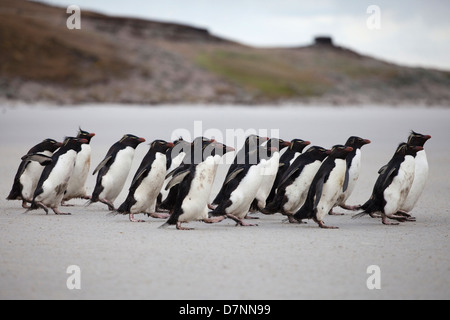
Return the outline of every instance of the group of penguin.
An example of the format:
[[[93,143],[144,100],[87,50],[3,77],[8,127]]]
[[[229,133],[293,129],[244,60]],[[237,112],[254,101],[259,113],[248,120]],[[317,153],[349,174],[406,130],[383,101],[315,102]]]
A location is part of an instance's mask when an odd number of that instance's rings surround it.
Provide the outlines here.
[[[70,214],[59,211],[59,205],[68,206],[66,202],[75,198],[87,199],[89,204],[99,202],[106,204],[109,210],[117,214],[128,214],[131,222],[144,222],[133,215],[142,213],[155,218],[168,219],[161,227],[172,225],[181,230],[189,230],[181,224],[193,221],[202,221],[206,223],[217,223],[227,218],[234,220],[238,226],[255,226],[245,219],[258,219],[248,213],[259,211],[264,214],[282,213],[290,223],[302,223],[306,219],[312,219],[322,228],[337,228],[324,224],[324,216],[335,214],[332,209],[338,206],[348,210],[363,210],[352,217],[359,217],[367,214],[374,218],[381,218],[383,224],[395,224],[406,221],[416,221],[410,214],[424,189],[428,175],[428,163],[423,144],[432,137],[412,131],[406,142],[400,144],[389,162],[381,168],[370,199],[362,205],[351,206],[346,203],[354,189],[361,170],[361,148],[372,141],[355,136],[350,137],[344,145],[336,145],[329,149],[318,146],[309,146],[311,142],[298,139],[290,141],[253,135],[247,137],[243,146],[236,154],[217,195],[210,204],[210,198],[218,167],[224,154],[236,150],[213,139],[198,136],[191,143],[180,138],[175,141],[154,140],[133,177],[126,199],[116,210],[114,203],[124,187],[131,169],[136,148],[146,140],[128,133],[111,147],[104,158],[92,173],[98,177],[92,195],[87,195],[85,185],[90,171],[91,153],[90,141],[96,135],[80,128],[77,137],[66,137],[62,143],[47,139],[33,147],[21,160],[8,200],[22,200],[22,206],[30,211],[41,208],[47,213],[50,208],[58,215]]]

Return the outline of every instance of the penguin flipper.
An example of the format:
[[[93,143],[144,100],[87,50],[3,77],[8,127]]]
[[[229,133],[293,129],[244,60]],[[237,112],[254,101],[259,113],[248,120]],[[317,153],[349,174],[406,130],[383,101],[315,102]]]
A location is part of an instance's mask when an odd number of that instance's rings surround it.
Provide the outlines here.
[[[224,184],[225,185],[227,184],[235,178],[236,178],[239,173],[240,173],[245,169],[241,167],[239,169],[239,167],[237,168],[226,177]]]
[[[292,175],[299,170],[301,169],[297,167],[297,168],[294,169],[290,171],[289,172],[287,175],[283,176],[283,178],[281,182],[279,183],[277,187],[279,188],[283,186]]]
[[[93,174],[94,175],[102,168],[112,159],[112,155],[105,157],[105,159],[94,169]]]
[[[32,161],[39,162],[42,166],[46,166],[51,164],[53,161],[51,157],[42,154],[36,153],[31,153],[33,154],[28,154],[22,157],[21,159],[24,161]]]
[[[168,190],[177,185],[181,183],[184,179],[191,171],[188,169],[184,171],[182,171],[180,172],[175,175],[174,176],[167,185],[165,189],[166,190]]]
[[[315,199],[313,209],[315,210],[317,207],[320,201],[322,195],[323,187],[325,179],[325,177],[323,177],[317,181],[316,186],[315,194],[314,199]]]
[[[137,181],[148,171],[149,171],[147,167],[145,168],[144,168],[136,174],[136,175],[133,180],[131,184],[131,186],[135,185],[136,181]]]
[[[345,178],[343,186],[343,190],[341,191],[345,192],[347,190],[349,183],[349,169],[347,168],[345,172]]]
[[[165,179],[167,179],[173,175],[174,175],[174,174],[178,169],[179,171],[179,167],[176,168],[171,171],[166,175]]]
[[[379,169],[378,174],[384,174],[388,167],[388,163],[387,165],[385,165]]]
[[[394,166],[388,171],[388,167],[386,165],[386,167],[383,171],[383,172],[378,178],[375,185],[374,189],[383,192],[391,183],[395,176],[397,171],[398,171],[398,168]]]

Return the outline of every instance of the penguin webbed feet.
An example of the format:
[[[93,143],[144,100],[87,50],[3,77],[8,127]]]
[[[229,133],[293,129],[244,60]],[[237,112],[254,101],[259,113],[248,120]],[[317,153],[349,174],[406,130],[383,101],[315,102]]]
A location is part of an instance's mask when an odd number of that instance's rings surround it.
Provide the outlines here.
[[[362,205],[354,205],[340,204],[339,206],[343,209],[351,211],[356,211],[361,209]]]
[[[236,222],[236,226],[258,226],[258,224],[251,224],[247,223],[241,219],[237,217],[232,214],[227,214],[227,217],[231,219]]]
[[[334,208],[333,208],[329,211],[328,215],[335,216],[342,216],[346,214],[343,213],[338,213],[333,211]]]
[[[402,216],[406,218],[406,222],[407,221],[415,222],[416,220],[416,218],[411,216],[408,212],[402,210],[398,210],[396,214],[398,216]]]
[[[281,221],[283,222],[282,223],[300,224],[307,224],[307,222],[302,220],[303,219],[298,220],[292,215],[287,215],[287,218]]]
[[[339,229],[339,227],[331,226],[324,225],[326,224],[321,220],[320,221],[314,218],[314,221],[318,224],[320,228],[325,229]]]

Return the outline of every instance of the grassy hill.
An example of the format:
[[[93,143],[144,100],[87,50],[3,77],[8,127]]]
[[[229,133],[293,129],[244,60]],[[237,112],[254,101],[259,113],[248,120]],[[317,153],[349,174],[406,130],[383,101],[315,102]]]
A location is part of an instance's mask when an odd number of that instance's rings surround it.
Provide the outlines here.
[[[264,49],[250,47],[213,36],[206,30],[183,25],[137,19],[107,16],[82,10],[81,19],[81,30],[67,30],[66,25],[67,14],[65,8],[57,8],[34,2],[18,0],[0,0],[0,97],[4,99],[36,102],[42,101],[64,104],[94,102],[157,104],[166,103],[241,103],[318,102],[338,104],[377,103],[417,103],[450,105],[450,72],[418,68],[404,67],[371,58],[338,46],[323,44],[315,44],[305,47]]]

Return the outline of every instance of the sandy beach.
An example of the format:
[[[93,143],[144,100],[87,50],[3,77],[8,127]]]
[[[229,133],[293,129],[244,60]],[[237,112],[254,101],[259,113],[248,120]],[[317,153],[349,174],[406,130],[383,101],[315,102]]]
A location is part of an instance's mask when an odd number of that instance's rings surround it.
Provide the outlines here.
[[[281,108],[174,106],[153,107],[112,105],[89,105],[64,108],[16,105],[0,107],[0,299],[341,299],[450,299],[450,211],[449,207],[450,171],[449,126],[450,108],[397,107],[393,108],[369,106],[347,108],[286,106]],[[110,146],[128,132],[143,137],[149,142],[155,139],[172,139],[182,134],[187,139],[204,133],[239,149],[238,140],[230,141],[239,128],[271,136],[277,134],[285,140],[300,138],[324,147],[342,144],[353,134],[373,141],[362,149],[362,171],[356,188],[348,202],[359,205],[369,198],[380,167],[389,161],[398,144],[406,139],[412,129],[433,137],[425,146],[430,167],[430,176],[425,190],[413,213],[417,220],[396,226],[383,226],[380,220],[368,218],[351,219],[352,213],[324,218],[327,224],[337,226],[339,230],[322,230],[311,220],[305,226],[282,223],[284,216],[255,214],[259,227],[235,227],[235,223],[228,219],[218,224],[189,223],[196,230],[157,229],[165,221],[145,217],[146,223],[130,223],[127,216],[110,216],[105,205],[95,204],[85,208],[85,200],[71,200],[75,206],[62,209],[73,214],[69,216],[46,215],[42,209],[25,214],[19,201],[6,201],[21,157],[35,144],[46,138],[61,140],[66,136],[76,134],[79,127],[97,134],[92,141],[92,171],[103,158]],[[116,202],[116,207],[125,199],[132,176],[149,147],[147,142],[138,147],[128,181]],[[66,284],[69,275],[66,271],[70,265],[80,266],[81,274],[81,290],[69,290]],[[366,269],[372,265],[380,266],[381,273],[381,289],[369,290],[366,283],[369,276]],[[227,168],[225,164],[220,166],[212,194],[217,193]],[[93,191],[96,178],[90,174],[87,184],[88,193]]]

